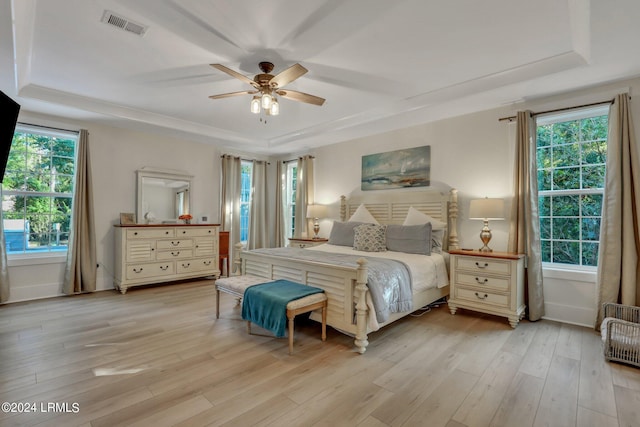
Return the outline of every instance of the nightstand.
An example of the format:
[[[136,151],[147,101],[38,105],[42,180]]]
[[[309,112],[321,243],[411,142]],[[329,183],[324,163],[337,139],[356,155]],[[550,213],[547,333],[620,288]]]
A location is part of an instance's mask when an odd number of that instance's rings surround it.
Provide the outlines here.
[[[448,303],[451,314],[455,314],[458,308],[463,308],[494,315],[507,317],[512,328],[516,327],[524,315],[525,308],[524,299],[524,255],[520,254],[458,250],[450,250],[450,296]]]
[[[313,239],[305,238],[289,238],[289,247],[303,248],[315,246],[328,242],[328,239],[324,238]]]

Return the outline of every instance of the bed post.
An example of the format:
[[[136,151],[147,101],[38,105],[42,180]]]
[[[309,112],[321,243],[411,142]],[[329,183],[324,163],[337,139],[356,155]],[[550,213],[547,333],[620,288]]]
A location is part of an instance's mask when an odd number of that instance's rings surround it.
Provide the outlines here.
[[[449,234],[448,249],[459,249],[459,241],[457,233],[457,228],[458,206],[457,196],[458,190],[456,189],[450,189],[449,214]]]
[[[357,300],[356,309],[356,335],[355,344],[359,353],[363,355],[369,343],[367,338],[367,316],[368,310],[366,302],[366,294],[368,290],[367,283],[367,260],[361,257],[357,262],[358,263],[356,278],[356,296]],[[368,313],[371,315],[375,315],[375,313]]]
[[[347,221],[346,210],[347,210],[346,205],[346,196],[342,195],[340,197],[340,219],[343,223]]]

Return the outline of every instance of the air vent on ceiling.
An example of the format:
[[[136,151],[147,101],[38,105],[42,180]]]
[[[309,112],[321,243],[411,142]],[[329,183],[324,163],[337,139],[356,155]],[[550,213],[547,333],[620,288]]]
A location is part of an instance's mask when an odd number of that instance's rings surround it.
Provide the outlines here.
[[[149,27],[132,21],[120,15],[118,15],[111,11],[105,10],[102,17],[101,22],[114,26],[123,30],[143,37]]]

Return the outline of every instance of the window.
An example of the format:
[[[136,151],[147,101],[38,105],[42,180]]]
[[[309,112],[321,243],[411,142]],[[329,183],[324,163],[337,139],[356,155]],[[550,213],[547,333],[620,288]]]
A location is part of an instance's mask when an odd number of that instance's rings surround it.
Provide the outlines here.
[[[240,239],[242,243],[246,243],[248,239],[249,221],[252,187],[252,162],[242,161],[241,166],[241,188],[240,211]]]
[[[286,198],[285,203],[285,229],[287,233],[285,237],[289,237],[294,235],[295,221],[296,198],[297,176],[297,161],[287,162],[286,177],[286,191],[283,193]]]
[[[8,255],[53,253],[67,250],[70,229],[75,166],[77,135],[53,130],[18,126],[14,135],[3,182],[2,203],[6,247]]]
[[[593,267],[597,266],[602,204],[605,179],[605,168],[607,149],[608,117],[608,107],[600,107],[595,109],[577,110],[559,115],[538,117],[536,142],[540,225],[542,253],[543,262]]]

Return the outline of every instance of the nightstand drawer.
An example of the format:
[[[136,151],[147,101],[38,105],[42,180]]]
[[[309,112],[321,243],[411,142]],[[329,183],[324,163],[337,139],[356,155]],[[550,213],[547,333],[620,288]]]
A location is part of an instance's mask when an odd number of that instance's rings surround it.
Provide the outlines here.
[[[454,279],[456,284],[472,286],[478,289],[482,290],[486,288],[490,290],[507,291],[510,289],[510,277],[497,277],[482,275],[475,275],[464,272],[457,272],[456,270]]]
[[[509,307],[509,295],[493,293],[489,292],[485,292],[481,290],[477,290],[462,288],[456,288],[456,298],[471,301],[478,303],[495,305],[502,307]]]
[[[462,270],[467,270],[475,272],[491,274],[510,275],[511,273],[511,262],[505,260],[468,256],[470,257],[456,257],[456,261],[457,263],[456,268]]]

